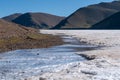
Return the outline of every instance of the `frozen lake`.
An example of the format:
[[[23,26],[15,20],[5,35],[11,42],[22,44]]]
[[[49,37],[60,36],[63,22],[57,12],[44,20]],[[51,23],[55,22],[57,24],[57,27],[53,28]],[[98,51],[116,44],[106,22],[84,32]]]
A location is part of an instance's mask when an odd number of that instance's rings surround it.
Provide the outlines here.
[[[68,63],[76,62],[80,61],[84,61],[85,59],[80,56],[76,55],[75,53],[78,51],[83,51],[89,49],[87,48],[92,49],[97,46],[93,46],[85,44],[80,43],[79,41],[72,37],[66,36],[62,36],[63,40],[68,43],[63,45],[50,47],[51,48],[34,49],[30,49],[18,50],[7,52],[3,54],[0,54],[0,80],[20,80],[21,78],[28,77],[36,75],[39,75],[45,72],[52,72],[54,68],[58,67],[57,66],[57,65],[61,65],[61,66]]]

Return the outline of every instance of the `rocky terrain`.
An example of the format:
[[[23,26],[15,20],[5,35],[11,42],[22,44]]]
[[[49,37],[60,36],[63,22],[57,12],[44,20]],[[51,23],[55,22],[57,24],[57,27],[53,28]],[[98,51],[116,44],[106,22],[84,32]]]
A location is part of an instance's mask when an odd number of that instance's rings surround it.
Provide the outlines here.
[[[94,59],[81,62],[69,63],[70,64],[61,65],[54,69],[53,68],[53,72],[47,72],[38,76],[34,76],[21,80],[120,80],[120,58],[119,60],[120,54],[120,35],[119,37],[120,32],[116,30],[115,31],[111,30],[112,31],[105,30],[101,31],[97,30],[92,31],[86,30],[80,31],[74,30],[76,31],[66,30],[61,30],[51,31],[45,30],[47,31],[41,31],[42,33],[53,34],[64,34],[69,35],[73,37],[75,37],[82,42],[86,42],[86,43],[100,46],[104,46],[99,49],[94,50],[90,51],[80,52],[75,53],[79,55],[89,56],[89,57],[93,56],[95,57]]]
[[[114,1],[112,2],[104,2],[97,4],[91,5],[84,7],[83,7],[79,9],[75,12],[73,13],[69,16],[63,20],[52,29],[82,29],[89,28],[93,25],[99,22],[100,21],[101,21],[106,18],[119,11],[120,11],[120,1]]]

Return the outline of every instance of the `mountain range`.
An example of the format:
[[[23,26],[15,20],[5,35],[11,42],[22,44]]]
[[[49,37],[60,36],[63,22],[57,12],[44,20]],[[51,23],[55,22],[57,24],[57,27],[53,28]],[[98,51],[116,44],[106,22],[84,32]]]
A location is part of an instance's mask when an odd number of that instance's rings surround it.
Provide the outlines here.
[[[100,29],[101,26],[101,29],[107,29],[106,25],[110,26],[117,24],[115,19],[119,20],[118,19],[117,16],[119,17],[116,13],[120,11],[120,1],[113,1],[111,2],[102,2],[98,4],[95,4],[84,7],[81,8],[76,11],[69,16],[67,17],[63,17],[50,14],[37,12],[36,13],[32,13],[32,12],[21,14],[23,13],[17,13],[1,18],[9,22],[15,23],[23,26],[30,27],[38,29],[92,29],[96,28]],[[116,17],[113,17],[113,15],[115,16],[116,14]],[[110,19],[114,19],[114,22],[113,20]],[[112,20],[112,24],[111,23]],[[104,26],[103,24],[104,22]],[[113,30],[113,27],[112,28]]]
[[[120,11],[120,1],[115,1],[111,2],[103,2],[98,4],[90,5],[86,7],[81,8],[76,11],[72,14],[63,20],[52,29],[76,29],[74,28],[79,29],[77,28],[82,29],[89,28],[93,25],[101,21],[117,12]]]

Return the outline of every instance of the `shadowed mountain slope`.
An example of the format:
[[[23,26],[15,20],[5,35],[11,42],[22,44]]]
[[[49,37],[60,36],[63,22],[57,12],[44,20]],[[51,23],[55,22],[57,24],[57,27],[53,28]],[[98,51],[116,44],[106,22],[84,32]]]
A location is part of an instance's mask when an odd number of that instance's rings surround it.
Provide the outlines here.
[[[115,1],[111,2],[103,2],[98,4],[92,5],[78,9],[78,10],[63,20],[52,29],[68,29],[72,28],[70,29],[79,28],[89,28],[94,24],[95,24],[100,21],[106,18],[119,11],[120,11],[120,1]]]
[[[96,24],[92,26],[92,29],[120,29],[120,12],[116,13],[111,16]]]
[[[13,20],[14,23],[20,24],[27,27],[38,28],[36,29],[46,28],[50,28],[54,26],[60,22],[60,21],[64,19],[64,17],[61,17],[49,14],[43,13],[26,13],[22,15]]]

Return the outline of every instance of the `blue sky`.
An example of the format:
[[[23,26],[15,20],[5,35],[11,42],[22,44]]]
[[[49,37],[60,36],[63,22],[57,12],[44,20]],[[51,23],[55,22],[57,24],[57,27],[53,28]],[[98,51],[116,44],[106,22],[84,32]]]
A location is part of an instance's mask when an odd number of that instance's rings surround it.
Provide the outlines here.
[[[18,13],[33,12],[41,12],[48,13],[61,16],[67,16],[69,15],[81,7],[86,6],[91,4],[95,4],[101,2],[109,2],[113,0],[0,0],[0,17],[6,16],[14,13]]]

